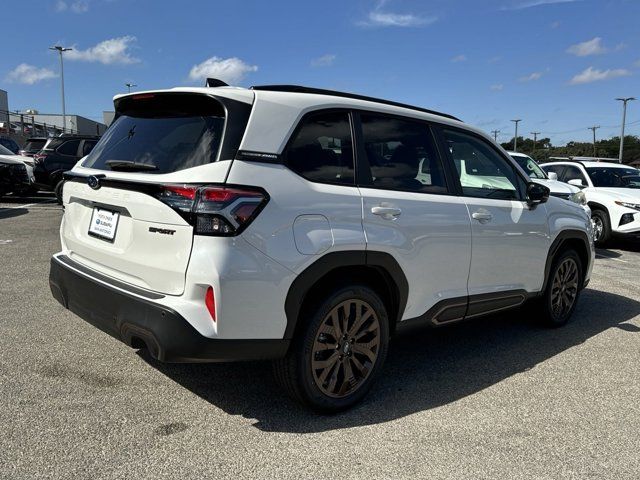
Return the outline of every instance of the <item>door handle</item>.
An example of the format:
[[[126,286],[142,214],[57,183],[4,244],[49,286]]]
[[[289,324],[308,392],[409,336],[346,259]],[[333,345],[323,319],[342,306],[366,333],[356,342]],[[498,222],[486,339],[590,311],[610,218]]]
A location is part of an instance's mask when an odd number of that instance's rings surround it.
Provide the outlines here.
[[[492,214],[486,211],[477,211],[473,213],[472,214],[472,218],[478,221],[483,224],[488,222],[492,220]]]
[[[394,219],[399,216],[402,212],[400,208],[395,207],[381,206],[371,207],[371,213],[382,217],[386,219]]]

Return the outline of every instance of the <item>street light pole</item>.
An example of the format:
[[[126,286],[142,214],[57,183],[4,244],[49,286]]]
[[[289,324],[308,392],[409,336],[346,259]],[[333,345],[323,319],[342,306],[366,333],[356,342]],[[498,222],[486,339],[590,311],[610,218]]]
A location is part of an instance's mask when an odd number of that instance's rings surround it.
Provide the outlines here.
[[[66,111],[65,102],[64,79],[63,54],[63,52],[70,51],[73,49],[55,45],[57,46],[49,47],[50,50],[58,51],[60,59],[61,84],[62,113],[62,130],[64,134],[66,126]]]
[[[500,132],[500,130],[492,130],[491,133],[493,133],[495,142],[497,143],[497,137]]]
[[[138,84],[129,83],[125,83],[125,85],[128,89],[128,93],[130,93],[132,87],[136,87],[137,85]]]
[[[514,146],[514,152],[517,152],[517,146],[518,128],[518,123],[522,121],[521,119],[513,119],[515,120],[510,120],[515,123],[515,127]]]
[[[623,163],[624,136],[625,132],[626,112],[627,107],[627,103],[637,99],[634,97],[629,97],[625,98],[616,98],[617,101],[623,101],[623,110],[622,125],[620,142],[619,155],[619,163]]]
[[[596,144],[596,130],[600,128],[600,126],[594,126],[587,128],[593,131],[593,145],[594,157],[597,157]]]

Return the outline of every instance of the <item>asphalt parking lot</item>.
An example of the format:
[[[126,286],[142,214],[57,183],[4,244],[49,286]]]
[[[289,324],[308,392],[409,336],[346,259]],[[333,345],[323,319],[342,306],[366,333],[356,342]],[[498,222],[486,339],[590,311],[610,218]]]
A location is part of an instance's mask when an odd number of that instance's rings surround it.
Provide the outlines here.
[[[58,231],[62,210],[49,195],[0,202],[0,479],[121,478],[381,478],[638,479],[640,467],[640,244],[624,243],[598,252],[592,283],[584,292],[573,320],[566,328],[554,330],[539,328],[526,309],[440,329],[414,332],[394,339],[384,376],[364,403],[350,412],[330,417],[313,415],[291,402],[273,383],[269,364],[163,365],[117,342],[62,308],[51,296],[48,287],[49,257],[59,248]]]

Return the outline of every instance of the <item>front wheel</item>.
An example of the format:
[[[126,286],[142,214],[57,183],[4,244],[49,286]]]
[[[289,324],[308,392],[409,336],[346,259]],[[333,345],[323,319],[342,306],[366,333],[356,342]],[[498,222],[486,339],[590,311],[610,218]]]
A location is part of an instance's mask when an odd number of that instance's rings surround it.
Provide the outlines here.
[[[545,324],[552,327],[558,327],[566,324],[574,312],[582,286],[583,278],[582,263],[576,251],[569,249],[561,253],[554,261],[550,270],[546,288],[540,303],[540,313]]]
[[[611,230],[609,218],[607,212],[600,210],[592,210],[592,219],[594,235],[594,244],[599,247],[604,247],[610,238],[611,234]]]
[[[287,356],[275,363],[274,370],[277,380],[293,398],[317,411],[331,413],[347,409],[362,400],[379,374],[387,354],[389,335],[388,316],[384,304],[376,293],[368,287],[358,285],[337,289],[318,305],[306,310],[297,321],[306,323],[298,333]]]

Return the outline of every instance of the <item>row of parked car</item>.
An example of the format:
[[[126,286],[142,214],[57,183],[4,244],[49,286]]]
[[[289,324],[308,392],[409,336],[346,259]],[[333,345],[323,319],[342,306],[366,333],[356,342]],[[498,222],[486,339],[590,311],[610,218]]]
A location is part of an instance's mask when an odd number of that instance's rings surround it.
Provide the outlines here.
[[[0,196],[11,194],[18,196],[23,195],[29,195],[41,190],[54,191],[60,203],[63,182],[63,173],[71,169],[77,162],[81,158],[89,154],[100,138],[96,136],[71,134],[63,134],[56,137],[30,137],[21,149],[14,140],[8,137],[0,137]]]

